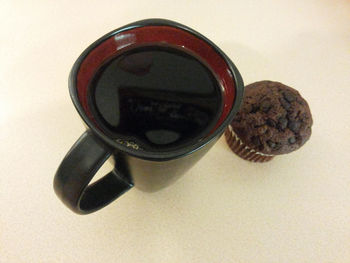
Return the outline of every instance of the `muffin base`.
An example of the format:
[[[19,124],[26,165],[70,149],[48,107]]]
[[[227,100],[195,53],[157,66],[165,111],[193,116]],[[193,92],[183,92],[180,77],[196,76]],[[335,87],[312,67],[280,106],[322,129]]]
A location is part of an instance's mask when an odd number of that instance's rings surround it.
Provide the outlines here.
[[[274,155],[265,154],[257,151],[249,147],[241,141],[237,135],[234,132],[231,126],[229,125],[227,129],[225,131],[225,137],[228,144],[232,151],[240,157],[248,161],[255,162],[267,162],[273,159]]]

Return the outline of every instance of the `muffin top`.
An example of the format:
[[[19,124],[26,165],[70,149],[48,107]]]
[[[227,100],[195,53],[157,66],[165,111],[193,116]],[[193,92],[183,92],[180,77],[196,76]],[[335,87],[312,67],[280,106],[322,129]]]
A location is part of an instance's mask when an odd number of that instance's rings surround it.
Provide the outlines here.
[[[240,110],[235,117],[231,124],[232,128],[239,138],[249,147],[262,153],[275,155],[288,153],[298,149],[311,137],[311,127],[313,122],[310,110],[307,103],[296,90],[281,83],[270,81],[259,81],[246,86],[243,102]]]

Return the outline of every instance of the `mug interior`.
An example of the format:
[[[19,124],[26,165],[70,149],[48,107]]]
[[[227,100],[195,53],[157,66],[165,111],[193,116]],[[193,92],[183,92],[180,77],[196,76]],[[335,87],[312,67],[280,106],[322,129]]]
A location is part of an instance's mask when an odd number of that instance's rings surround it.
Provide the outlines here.
[[[207,66],[215,77],[222,92],[223,105],[220,117],[210,133],[214,132],[222,123],[226,118],[232,108],[236,92],[235,85],[231,72],[226,62],[213,48],[209,43],[182,29],[169,26],[145,26],[124,31],[112,36],[101,43],[92,50],[89,53],[81,63],[77,76],[76,88],[79,101],[88,118],[99,128],[99,126],[93,115],[88,102],[89,85],[97,71],[109,60],[131,49],[137,48],[141,46],[164,45],[178,49],[190,54]]]
[[[163,161],[181,157],[194,152],[212,142],[221,135],[239,109],[242,100],[244,87],[240,73],[230,59],[213,43],[197,32],[183,25],[169,20],[159,19],[145,19],[125,26],[111,32],[102,37],[89,46],[80,56],[74,64],[69,77],[69,89],[72,100],[78,112],[88,127],[103,141],[117,152],[123,152],[138,158],[156,161]],[[177,150],[166,152],[152,152],[138,151],[129,147],[129,145],[122,144],[117,142],[104,133],[98,126],[93,114],[89,106],[89,90],[91,82],[98,70],[109,60],[131,49],[149,45],[163,45],[173,47],[191,54],[208,68],[217,80],[218,84],[222,91],[223,106],[220,117],[209,135],[202,140]]]

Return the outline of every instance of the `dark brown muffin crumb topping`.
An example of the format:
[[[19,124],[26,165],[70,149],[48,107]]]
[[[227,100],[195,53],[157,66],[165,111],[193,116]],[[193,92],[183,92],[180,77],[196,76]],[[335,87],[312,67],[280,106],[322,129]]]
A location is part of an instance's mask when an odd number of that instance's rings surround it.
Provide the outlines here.
[[[289,153],[299,148],[308,140],[311,135],[311,127],[313,122],[310,110],[307,103],[296,90],[281,83],[269,81],[259,81],[246,86],[243,104],[240,111],[236,116],[231,124],[234,131],[241,140],[250,147],[262,153],[275,155]]]

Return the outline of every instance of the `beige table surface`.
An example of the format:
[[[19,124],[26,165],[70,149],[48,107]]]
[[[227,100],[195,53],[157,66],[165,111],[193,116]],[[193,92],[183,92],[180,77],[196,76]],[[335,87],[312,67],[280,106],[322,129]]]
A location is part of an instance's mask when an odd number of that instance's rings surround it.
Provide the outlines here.
[[[344,0],[244,1],[14,1],[7,0],[0,2],[0,185],[0,263],[77,262],[263,262],[331,262],[341,263],[350,262],[350,3]],[[65,153],[84,130],[68,94],[67,79],[70,68],[77,57],[90,43],[113,29],[133,21],[151,17],[162,17],[178,21],[199,31],[219,45],[232,59],[239,69],[246,83],[264,79],[278,80],[298,89],[309,102],[314,118],[313,134],[309,142],[300,150],[265,164],[253,164],[240,159],[232,154],[222,138],[196,166],[172,186],[156,193],[150,194],[133,189],[103,210],[87,216],[78,216],[66,209],[56,197],[52,188],[53,175]],[[101,174],[111,169],[111,164],[106,164]]]

